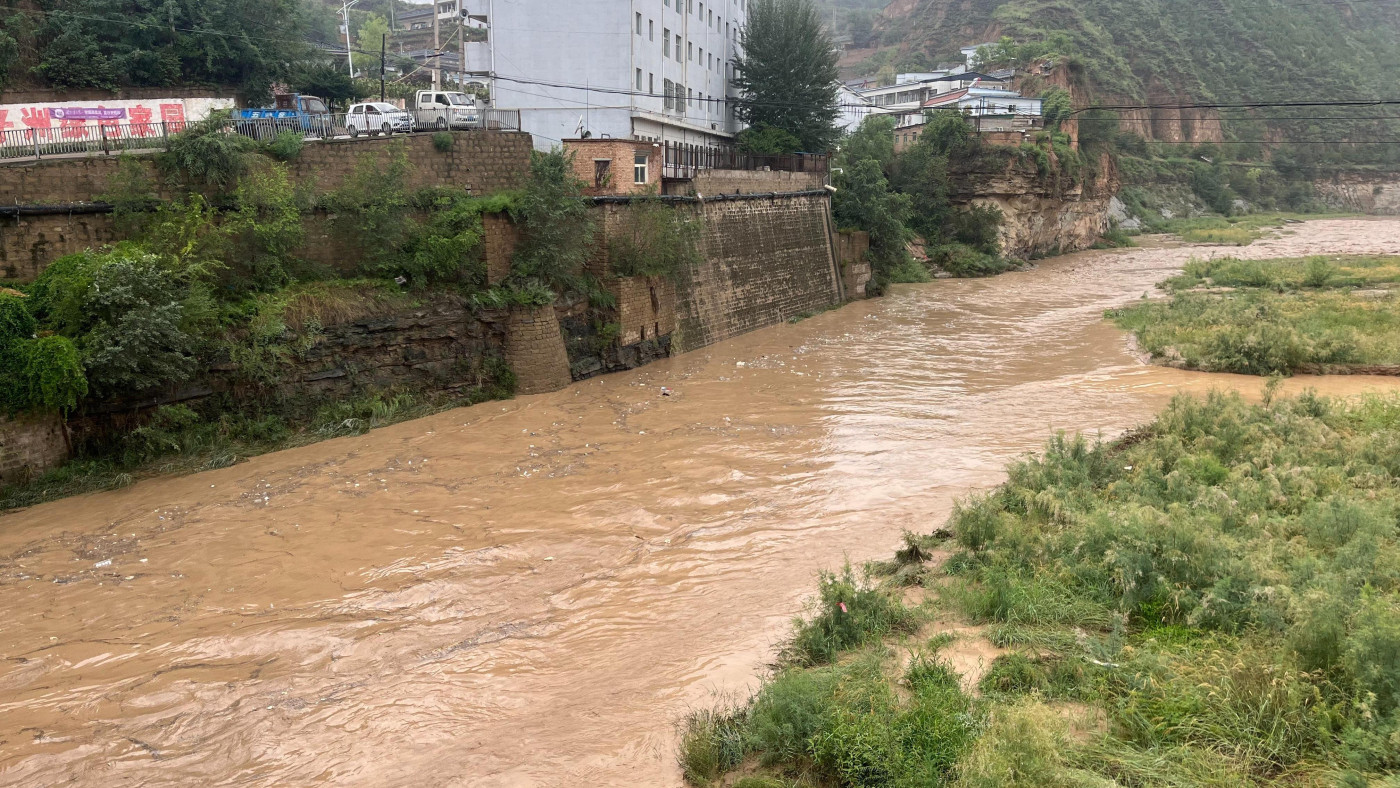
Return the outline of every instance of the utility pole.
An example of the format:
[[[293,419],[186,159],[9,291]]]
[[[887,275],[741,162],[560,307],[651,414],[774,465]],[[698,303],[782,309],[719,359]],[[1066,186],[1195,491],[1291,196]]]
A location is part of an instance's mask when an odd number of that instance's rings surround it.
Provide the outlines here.
[[[381,94],[380,98],[381,102],[386,101],[386,60],[387,38],[387,33],[382,35],[381,46]]]
[[[458,20],[460,44],[459,79],[458,90],[465,90],[466,75],[467,67],[466,63],[467,59],[467,12],[465,0],[458,0]]]
[[[433,82],[432,86],[435,91],[441,89],[441,64],[439,59],[441,54],[440,26],[438,0],[433,0],[432,5],[433,39]]]
[[[342,13],[342,17],[345,30],[345,36],[347,52],[347,63],[350,77],[353,81],[354,75],[354,71],[350,27],[348,19],[348,12],[350,4],[349,0],[343,3]]]

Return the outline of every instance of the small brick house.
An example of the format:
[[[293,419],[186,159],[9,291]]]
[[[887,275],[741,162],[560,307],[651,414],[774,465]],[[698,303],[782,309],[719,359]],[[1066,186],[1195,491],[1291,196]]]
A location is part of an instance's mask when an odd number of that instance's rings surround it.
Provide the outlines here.
[[[565,151],[573,154],[574,175],[586,184],[585,194],[592,196],[636,194],[650,192],[659,193],[662,177],[661,147],[655,143],[633,140],[606,138],[570,139],[563,141]]]

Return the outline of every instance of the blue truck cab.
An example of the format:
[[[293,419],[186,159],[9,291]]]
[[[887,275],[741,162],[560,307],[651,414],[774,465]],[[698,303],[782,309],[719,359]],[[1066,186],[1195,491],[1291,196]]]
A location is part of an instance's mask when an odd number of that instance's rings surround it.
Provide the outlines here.
[[[246,108],[237,110],[234,117],[240,132],[254,137],[273,136],[282,130],[296,130],[315,132],[328,122],[329,110],[324,101],[317,97],[293,93],[275,95],[273,106],[258,108]]]

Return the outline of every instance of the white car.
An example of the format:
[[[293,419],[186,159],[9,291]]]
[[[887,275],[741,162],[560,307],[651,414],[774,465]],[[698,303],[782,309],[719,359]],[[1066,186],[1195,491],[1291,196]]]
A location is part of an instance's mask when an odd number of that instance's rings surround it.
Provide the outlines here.
[[[463,92],[420,90],[415,96],[413,112],[416,130],[433,129],[442,130],[475,128],[481,126],[481,116],[474,98]]]
[[[386,102],[368,102],[352,106],[347,114],[346,129],[351,137],[357,137],[362,133],[372,136],[382,133],[387,136],[396,132],[409,132],[413,130],[413,118],[408,112]]]

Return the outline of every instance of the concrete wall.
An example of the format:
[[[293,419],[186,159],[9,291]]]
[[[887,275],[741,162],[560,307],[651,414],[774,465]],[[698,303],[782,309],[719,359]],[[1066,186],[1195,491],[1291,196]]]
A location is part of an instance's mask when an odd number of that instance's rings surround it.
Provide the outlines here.
[[[559,322],[552,306],[512,307],[509,318],[505,351],[505,359],[517,376],[517,393],[526,395],[550,392],[563,388],[572,382],[569,360],[565,348]]]
[[[59,464],[68,458],[69,444],[62,419],[54,414],[43,415],[26,415],[14,418],[0,416],[0,483],[8,483],[25,480]]]
[[[860,299],[866,297],[866,286],[872,277],[872,268],[867,256],[870,245],[870,234],[865,231],[846,230],[836,234],[835,243],[836,253],[842,274],[844,291],[847,299]]]
[[[342,140],[308,144],[289,168],[293,183],[308,185],[313,194],[324,194],[339,188],[364,160],[381,167],[400,145],[412,166],[407,179],[409,191],[432,186],[459,187],[479,196],[524,186],[528,178],[531,146],[528,135],[515,132],[478,131],[453,133],[454,147],[449,153],[438,152],[432,143],[432,135],[411,135],[394,139]],[[76,213],[38,216],[0,217],[0,278],[22,281],[33,280],[53,259],[118,239],[110,215]],[[99,202],[120,164],[117,158],[97,157],[0,164],[0,205],[60,205]],[[353,270],[358,257],[335,237],[321,215],[307,216],[308,245],[301,256],[344,270]],[[152,157],[136,158],[166,199],[176,196],[158,172]]]
[[[822,310],[841,302],[841,286],[833,248],[827,196],[787,196],[773,198],[707,202],[698,209],[704,224],[702,242],[705,260],[693,269],[683,273],[677,288],[678,336],[672,340],[678,352],[695,349],[754,330],[776,324],[800,314]]]
[[[297,159],[288,165],[293,180],[310,185],[318,195],[338,188],[365,158],[382,163],[401,145],[412,165],[407,184],[410,191],[429,186],[458,186],[480,195],[523,186],[529,174],[530,136],[517,132],[473,131],[453,133],[454,145],[449,153],[439,153],[432,144],[433,135],[421,134],[354,140],[335,140],[307,143]],[[108,192],[110,180],[120,167],[119,157],[88,157],[5,163],[0,165],[0,205],[41,205],[99,201],[100,196]],[[152,156],[135,157],[155,185],[164,186]],[[170,188],[164,187],[162,197],[176,196]]]

